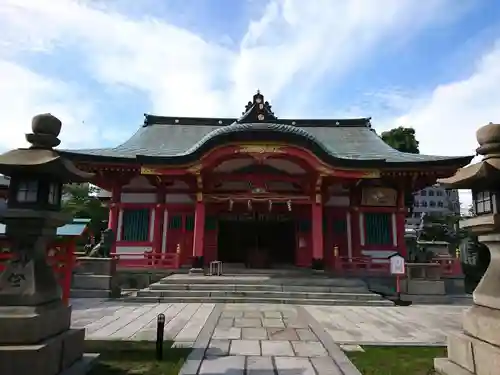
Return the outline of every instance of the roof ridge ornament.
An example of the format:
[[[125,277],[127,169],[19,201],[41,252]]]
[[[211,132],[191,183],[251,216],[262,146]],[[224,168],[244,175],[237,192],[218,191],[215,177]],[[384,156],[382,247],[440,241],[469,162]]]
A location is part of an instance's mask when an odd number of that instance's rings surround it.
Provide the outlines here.
[[[272,110],[272,106],[268,103],[270,102],[264,100],[264,97],[258,89],[256,93],[253,97],[253,101],[249,101],[245,107],[245,111],[243,112],[241,117],[236,122],[241,123],[272,122],[277,121],[277,118]]]

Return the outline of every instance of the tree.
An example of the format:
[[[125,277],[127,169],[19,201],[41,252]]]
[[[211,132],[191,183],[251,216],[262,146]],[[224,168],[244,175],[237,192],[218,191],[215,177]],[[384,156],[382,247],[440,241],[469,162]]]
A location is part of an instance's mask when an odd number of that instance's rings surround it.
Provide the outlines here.
[[[419,154],[419,143],[416,138],[415,133],[415,129],[401,126],[382,133],[381,136],[382,140],[390,146],[395,149],[399,151],[408,153]]]
[[[401,152],[411,153],[415,154],[419,154],[419,143],[416,139],[415,133],[415,129],[400,126],[398,127],[382,133],[381,137],[384,142],[393,148]],[[405,206],[409,208],[410,213],[413,212],[414,196],[412,191],[408,191],[405,195]]]
[[[450,250],[452,250],[454,254],[456,248],[460,246],[461,242],[468,237],[468,233],[465,229],[460,229],[458,223],[460,219],[460,215],[451,214],[446,215],[424,215],[422,221],[421,229],[419,234],[418,239],[424,241],[444,241],[450,243]]]
[[[108,210],[96,196],[97,189],[89,184],[71,184],[65,186],[63,190],[63,199],[62,208],[63,212],[71,213],[76,218],[86,218],[91,219],[89,226],[90,230],[98,237],[104,228],[104,223],[108,217]]]

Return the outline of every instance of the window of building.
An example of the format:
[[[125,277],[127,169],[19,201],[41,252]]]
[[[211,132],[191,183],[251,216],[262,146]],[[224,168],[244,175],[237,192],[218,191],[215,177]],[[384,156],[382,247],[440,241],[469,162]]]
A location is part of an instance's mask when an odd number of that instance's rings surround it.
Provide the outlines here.
[[[488,190],[483,192],[479,192],[475,193],[474,199],[475,211],[478,215],[492,212],[492,207],[491,194]]]
[[[420,190],[420,195],[423,196],[427,196],[427,191],[426,190],[422,190],[421,192]]]
[[[438,207],[443,208],[444,206],[444,202],[442,201],[438,201],[437,203]]]
[[[124,209],[123,214],[123,232],[122,241],[141,242],[145,242],[149,240],[150,210],[147,208],[142,208],[140,209]]]
[[[434,201],[430,201],[429,204],[430,207],[435,207],[436,206],[436,202]]]
[[[168,229],[174,230],[178,230],[182,229],[183,223],[183,217],[180,215],[171,215],[173,216],[169,216],[168,225]]]
[[[37,201],[38,191],[38,181],[21,181],[18,186],[16,198],[18,202],[23,203],[33,203]]]
[[[193,215],[188,215],[187,217],[186,215],[185,229],[188,231],[194,231],[195,221],[195,216]]]
[[[436,192],[437,197],[438,196],[443,196],[443,191],[439,190]]]
[[[428,195],[430,196],[434,196],[434,191],[433,190],[429,190]]]
[[[52,183],[49,186],[48,204],[52,204],[54,205],[59,203],[59,185],[54,183]]]
[[[217,224],[218,222],[217,217],[211,216],[207,216],[205,220],[205,230],[210,231],[216,230],[217,228]]]
[[[365,241],[366,245],[388,245],[392,244],[391,231],[391,214],[387,213],[365,213]]]
[[[422,207],[427,207],[428,205],[427,201],[422,201],[421,204]]]

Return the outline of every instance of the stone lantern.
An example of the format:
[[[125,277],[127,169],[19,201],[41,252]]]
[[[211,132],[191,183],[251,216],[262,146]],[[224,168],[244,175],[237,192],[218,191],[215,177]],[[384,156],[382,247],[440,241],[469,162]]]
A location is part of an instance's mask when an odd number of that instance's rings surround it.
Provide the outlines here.
[[[62,185],[68,182],[82,182],[90,180],[93,175],[79,170],[69,161],[60,156],[53,148],[61,143],[58,138],[61,128],[61,121],[49,114],[42,114],[33,118],[32,133],[26,135],[26,139],[32,146],[28,148],[12,150],[0,156],[0,173],[11,177],[6,208],[0,212],[0,221],[6,224],[6,232],[13,256],[0,276],[0,374],[5,375],[23,374],[52,375],[60,374],[83,361],[84,329],[70,329],[71,307],[64,304],[61,299],[61,291],[53,271],[46,259],[47,246],[56,233],[57,228],[71,221],[71,216],[60,212],[61,207]]]
[[[463,320],[463,332],[448,336],[448,358],[439,358],[435,360],[435,368],[440,374],[447,375],[492,375],[500,373],[500,211],[500,124],[490,124],[478,129],[476,136],[479,146],[477,153],[484,156],[482,161],[457,171],[454,176],[439,181],[448,187],[458,189],[471,189],[473,193],[473,202],[476,216],[460,222],[460,226],[478,235],[478,239],[488,247],[491,254],[491,260],[488,268],[473,294],[474,305],[465,312]]]

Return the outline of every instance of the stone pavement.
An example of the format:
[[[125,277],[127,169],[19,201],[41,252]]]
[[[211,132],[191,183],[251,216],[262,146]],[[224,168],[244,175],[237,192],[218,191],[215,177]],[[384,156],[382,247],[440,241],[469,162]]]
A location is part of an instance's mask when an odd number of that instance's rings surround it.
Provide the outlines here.
[[[298,306],[290,305],[183,303],[163,304],[136,304],[87,299],[73,301],[73,326],[87,328],[87,339],[156,340],[156,317],[160,312],[166,315],[165,338],[174,341],[176,346],[193,347],[192,351],[181,371],[182,375],[245,375],[309,375],[359,374],[337,344],[351,344],[344,350],[356,348],[355,344],[443,345],[449,332],[460,329],[461,315],[464,307],[454,306],[371,307],[351,306]]]
[[[308,311],[324,328],[331,336],[336,343],[343,344],[374,345],[445,345],[449,332],[461,330],[463,310],[469,306],[443,305],[418,305],[407,307],[373,307],[351,306],[305,306]]]

